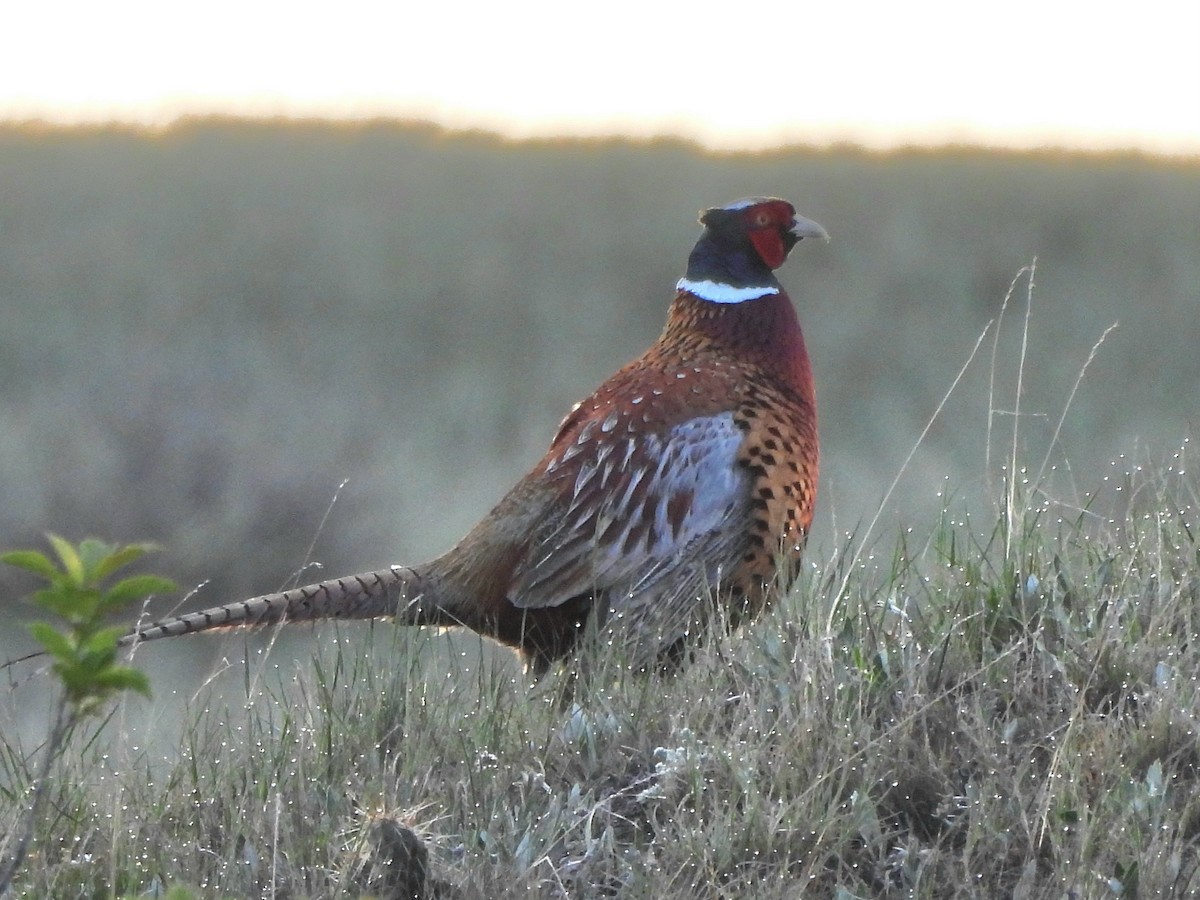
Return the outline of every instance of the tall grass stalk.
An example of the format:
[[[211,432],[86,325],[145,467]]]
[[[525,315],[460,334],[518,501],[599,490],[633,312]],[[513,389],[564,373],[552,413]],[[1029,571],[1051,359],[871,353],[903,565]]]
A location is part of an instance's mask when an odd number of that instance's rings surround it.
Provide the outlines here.
[[[1032,483],[1019,479],[1021,453],[1006,452],[1002,483],[986,513],[959,512],[948,498],[941,520],[881,542],[877,518],[825,560],[814,560],[777,610],[732,635],[716,628],[682,672],[667,678],[630,677],[619,659],[603,651],[588,661],[588,682],[571,690],[563,678],[526,679],[511,657],[469,635],[333,623],[290,637],[246,638],[246,654],[185,697],[164,759],[118,727],[71,749],[51,790],[55,815],[44,817],[16,891],[32,897],[120,896],[173,887],[191,897],[687,898],[1087,898],[1187,896],[1200,891],[1200,550],[1196,537],[1197,492],[1186,441],[1172,459],[1137,465],[1079,498],[1056,496],[1045,460]],[[7,729],[0,729],[0,820],[7,828],[29,775]],[[989,402],[987,466],[993,420],[1012,411],[1016,444],[1026,403],[1016,397],[1009,411]],[[985,329],[933,417],[940,415],[989,331]],[[1077,388],[1111,327],[1092,348],[1076,382]],[[161,644],[141,648],[139,660],[170,651]],[[128,721],[143,708],[125,700]],[[1022,376],[1017,395],[1036,385]]]

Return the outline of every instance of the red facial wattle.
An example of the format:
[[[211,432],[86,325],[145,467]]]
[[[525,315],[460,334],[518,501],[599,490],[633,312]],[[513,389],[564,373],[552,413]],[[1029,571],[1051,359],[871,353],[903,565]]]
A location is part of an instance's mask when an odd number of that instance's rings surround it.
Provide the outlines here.
[[[772,270],[779,268],[786,259],[789,248],[785,247],[781,233],[777,228],[767,227],[750,230],[749,236],[762,261]]]

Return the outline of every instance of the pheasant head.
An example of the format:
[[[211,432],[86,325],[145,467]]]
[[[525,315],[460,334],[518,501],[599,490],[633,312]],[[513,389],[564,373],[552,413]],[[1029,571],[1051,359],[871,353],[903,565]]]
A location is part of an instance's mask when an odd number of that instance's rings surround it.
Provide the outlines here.
[[[797,214],[791,203],[777,198],[749,198],[706,210],[699,219],[705,230],[689,257],[687,271],[676,287],[701,299],[724,304],[738,303],[780,293],[782,289],[774,274],[797,243],[804,238],[828,239],[827,233],[818,223]]]

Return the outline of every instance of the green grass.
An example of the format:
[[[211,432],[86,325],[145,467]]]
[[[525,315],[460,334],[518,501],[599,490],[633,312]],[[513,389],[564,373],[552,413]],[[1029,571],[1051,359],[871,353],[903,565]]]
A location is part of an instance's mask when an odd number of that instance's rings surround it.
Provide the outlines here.
[[[239,667],[242,692],[199,690],[182,715],[182,738],[172,758],[153,757],[121,735],[121,709],[93,735],[80,735],[51,788],[53,813],[43,819],[18,891],[32,897],[100,897],[180,884],[202,897],[388,897],[385,832],[392,819],[411,827],[427,847],[430,878],[439,897],[1050,897],[1181,896],[1200,889],[1200,753],[1198,743],[1198,547],[1194,536],[1195,484],[1177,465],[1133,474],[1121,488],[1128,508],[1115,520],[1016,495],[1018,513],[988,525],[945,519],[926,535],[905,533],[886,557],[849,544],[835,560],[811,564],[802,583],[779,609],[735,635],[715,637],[680,674],[670,678],[625,677],[616,661],[597,660],[589,685],[568,698],[558,677],[532,685],[505,654],[451,653],[433,657],[445,638],[395,628],[323,629],[311,661],[275,667],[269,651]],[[6,740],[2,747],[3,821],[10,822],[37,755]]]
[[[10,234],[0,285],[17,322],[5,336],[4,483],[14,492],[3,533],[58,523],[162,540],[189,584],[214,572],[226,582],[197,603],[269,589],[302,555],[337,483],[360,472],[374,487],[346,497],[330,565],[361,565],[365,545],[388,555],[455,536],[538,452],[559,413],[658,330],[662,308],[645,303],[677,277],[697,204],[763,190],[791,195],[836,233],[829,256],[808,255],[791,274],[821,377],[826,459],[822,530],[800,584],[776,610],[735,634],[714,636],[675,677],[630,677],[603,655],[572,697],[560,675],[532,684],[509,657],[469,636],[329,624],[242,642],[203,638],[143,646],[132,663],[151,672],[155,700],[126,699],[76,733],[55,768],[15,894],[32,898],[144,896],[267,898],[398,896],[416,852],[398,822],[422,841],[431,893],[442,898],[553,897],[1151,897],[1200,893],[1197,496],[1186,447],[1170,459],[1131,449],[1129,434],[1161,436],[1182,418],[1148,400],[1148,385],[1190,400],[1196,169],[1128,161],[783,154],[759,159],[710,158],[679,147],[514,145],[401,130],[207,125],[153,137],[116,133],[2,135],[0,155],[22,171],[0,215]],[[20,671],[0,694],[0,842],[14,833],[44,755],[30,726],[49,677]],[[1010,275],[1044,245],[1039,323],[1012,353],[989,329],[964,372],[969,385],[936,404],[964,349],[990,318]],[[913,444],[884,514],[846,534],[866,496],[875,499]],[[1085,349],[1118,317],[1123,326],[1099,358],[1118,373],[1092,370],[1077,397]],[[898,528],[895,509],[918,510],[945,477],[940,511]],[[1125,315],[1124,298],[1160,297],[1157,315]],[[1053,416],[1042,394],[1076,401]],[[206,668],[195,657],[245,650]]]

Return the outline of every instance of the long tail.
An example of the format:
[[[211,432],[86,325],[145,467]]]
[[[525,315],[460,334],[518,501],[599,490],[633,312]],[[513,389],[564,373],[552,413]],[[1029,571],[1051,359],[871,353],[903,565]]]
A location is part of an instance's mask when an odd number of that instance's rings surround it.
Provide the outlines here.
[[[397,616],[401,602],[420,593],[420,577],[414,569],[395,566],[390,568],[331,580],[190,613],[137,628],[120,639],[119,644],[126,645],[209,630],[242,626],[256,626],[321,619],[350,618],[364,619]]]
[[[406,567],[394,566],[386,569],[335,579],[191,613],[135,628],[121,638],[118,644],[125,646],[146,641],[216,629],[338,618],[371,618],[394,617],[409,625],[434,624],[454,624],[436,603],[437,597],[425,594],[429,585],[416,570]],[[0,670],[45,655],[36,652],[0,663]]]

